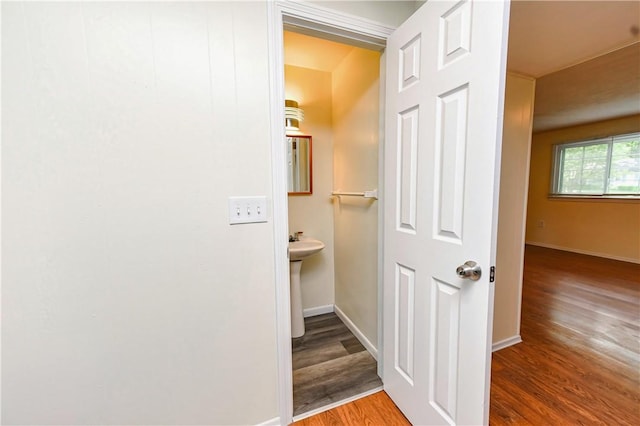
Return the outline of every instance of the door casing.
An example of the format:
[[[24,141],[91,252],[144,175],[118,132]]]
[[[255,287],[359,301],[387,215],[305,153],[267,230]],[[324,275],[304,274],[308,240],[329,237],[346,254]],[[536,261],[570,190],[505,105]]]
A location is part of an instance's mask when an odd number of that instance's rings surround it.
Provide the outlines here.
[[[288,242],[288,211],[286,169],[285,129],[284,108],[277,108],[285,103],[284,84],[284,54],[283,29],[291,29],[309,35],[319,35],[330,40],[381,51],[380,65],[379,142],[379,159],[384,159],[384,104],[386,65],[384,50],[387,38],[396,28],[375,23],[336,11],[304,3],[280,1],[268,2],[268,32],[271,116],[272,200],[272,215],[274,226],[274,268],[276,288],[276,303],[279,419],[281,423],[290,424],[293,418],[293,392],[289,279],[289,269],[287,252]],[[382,184],[379,184],[378,221],[378,325],[378,373],[381,377],[383,360],[382,351],[382,261],[384,248],[382,242],[384,221]],[[383,182],[384,161],[378,161],[378,182]]]

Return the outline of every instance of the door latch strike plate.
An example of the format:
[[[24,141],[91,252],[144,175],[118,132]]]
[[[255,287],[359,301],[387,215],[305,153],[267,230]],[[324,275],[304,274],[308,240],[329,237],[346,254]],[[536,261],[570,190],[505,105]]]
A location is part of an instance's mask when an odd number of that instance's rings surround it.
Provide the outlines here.
[[[490,282],[494,282],[495,280],[495,266],[491,266],[490,269]]]

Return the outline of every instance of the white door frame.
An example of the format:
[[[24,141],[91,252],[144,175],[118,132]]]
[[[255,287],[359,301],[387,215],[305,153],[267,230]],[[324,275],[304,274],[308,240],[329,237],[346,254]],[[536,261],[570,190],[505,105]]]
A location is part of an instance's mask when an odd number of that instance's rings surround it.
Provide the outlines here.
[[[295,27],[298,31],[313,34],[323,33],[329,39],[381,50],[385,47],[387,37],[396,29],[378,23],[309,4],[275,0],[267,3],[268,23],[269,74],[270,91],[272,186],[273,195],[272,212],[274,231],[274,270],[276,289],[276,309],[279,419],[281,424],[288,424],[292,422],[293,414],[293,388],[290,305],[289,262],[287,254],[288,240],[288,209],[284,106],[285,101],[284,82],[284,59],[283,30],[285,26]],[[379,243],[378,294],[378,343],[379,367],[382,363],[381,338],[381,260],[383,246]],[[383,225],[383,216],[379,215],[379,231]],[[383,159],[383,146],[380,142],[380,159]],[[385,75],[381,72],[381,87]],[[380,61],[384,66],[384,57]],[[381,142],[384,131],[380,135]]]

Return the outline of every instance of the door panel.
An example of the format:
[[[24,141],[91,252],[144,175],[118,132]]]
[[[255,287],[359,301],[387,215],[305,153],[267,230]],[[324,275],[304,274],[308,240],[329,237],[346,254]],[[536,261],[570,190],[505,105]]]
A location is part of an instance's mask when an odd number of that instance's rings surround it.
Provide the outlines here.
[[[488,272],[495,259],[495,226],[504,87],[508,2],[428,1],[389,38],[387,46],[387,76],[385,110],[385,171],[383,289],[383,378],[385,389],[413,424],[480,424],[488,421],[491,331],[493,291]],[[456,274],[456,267],[468,260],[477,261],[484,270],[478,281],[465,280]]]
[[[405,380],[410,383],[413,383],[414,377],[414,363],[413,359],[414,351],[414,337],[415,319],[414,315],[415,299],[415,271],[398,264],[396,269],[395,298],[396,304],[395,309],[396,317],[394,321],[396,325],[394,347],[394,355],[395,367],[398,372],[403,375]]]
[[[431,361],[429,390],[433,400],[434,406],[438,408],[447,419],[455,418],[457,395],[457,375],[458,341],[460,334],[460,320],[459,316],[460,304],[460,289],[456,286],[434,279],[431,285],[432,290],[431,305],[429,309],[432,314],[431,322],[432,326],[431,335],[432,335],[430,359]]]
[[[462,226],[463,218],[465,157],[467,138],[466,138],[468,103],[468,85],[464,85],[437,97],[437,115],[435,123],[435,187],[436,191],[434,199],[434,237],[444,241],[461,244],[462,238]]]
[[[398,219],[398,229],[415,235],[416,227],[416,219],[417,197],[416,186],[418,131],[419,116],[417,108],[413,108],[398,114],[398,118],[399,122],[398,127],[400,133],[398,137],[398,158],[400,162],[397,168],[398,180],[398,213],[395,215]]]

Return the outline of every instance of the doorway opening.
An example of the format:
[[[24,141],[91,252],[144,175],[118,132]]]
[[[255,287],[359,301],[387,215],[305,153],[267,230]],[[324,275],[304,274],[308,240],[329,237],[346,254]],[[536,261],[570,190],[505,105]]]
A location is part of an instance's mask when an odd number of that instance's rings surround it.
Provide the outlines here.
[[[383,385],[377,373],[378,343],[378,201],[374,196],[364,197],[365,192],[377,191],[379,184],[379,171],[380,52],[329,40],[297,31],[284,30],[285,99],[297,102],[305,114],[297,132],[289,130],[288,135],[303,134],[312,138],[312,170],[313,191],[309,194],[290,193],[288,197],[288,234],[322,241],[326,245],[322,251],[303,260],[300,276],[303,309],[306,327],[305,335],[292,338],[293,392],[293,415],[297,419],[365,394],[381,390]],[[331,195],[335,193],[360,193],[364,195]]]
[[[309,35],[320,35],[324,38],[362,47],[367,47],[382,51],[391,32],[391,28],[347,15],[321,10],[303,3],[272,3],[268,10],[270,16],[269,47],[272,52],[270,66],[272,74],[270,92],[274,105],[285,105],[284,71],[284,49],[283,30],[290,29]],[[294,197],[287,197],[286,149],[277,143],[272,143],[272,162],[283,167],[274,167],[273,182],[274,191],[273,206],[273,219],[275,231],[275,265],[277,307],[278,349],[278,395],[280,420],[289,423],[293,417],[293,386],[290,299],[290,275],[289,260],[282,249],[286,246],[290,228],[288,217],[289,209],[288,204]],[[285,122],[284,109],[274,108],[272,112],[272,140],[285,142]],[[373,308],[380,312],[380,285],[378,289],[377,305]],[[324,192],[325,201],[331,202],[331,192]],[[314,194],[320,194],[318,186],[314,184]],[[382,321],[378,321],[377,330],[380,330]],[[313,217],[316,212],[310,211],[308,216]],[[380,350],[382,342],[375,342]],[[309,230],[306,235],[310,235],[315,231]],[[319,161],[316,154],[313,162]],[[381,372],[380,361],[377,370]],[[326,191],[334,190],[333,185]],[[377,259],[382,258],[379,252]],[[376,224],[379,230],[381,224]]]

